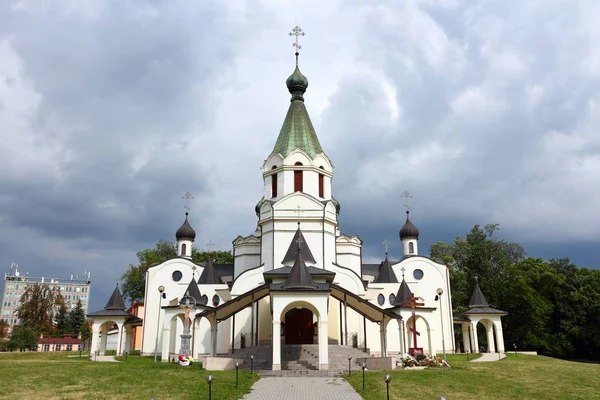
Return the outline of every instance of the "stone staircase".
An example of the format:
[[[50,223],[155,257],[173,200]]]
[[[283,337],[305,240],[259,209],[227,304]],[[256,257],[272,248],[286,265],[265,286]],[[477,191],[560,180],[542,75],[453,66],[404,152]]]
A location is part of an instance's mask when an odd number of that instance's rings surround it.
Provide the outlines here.
[[[291,374],[296,375],[320,376],[318,355],[319,353],[317,344],[306,344],[302,345],[282,345],[281,353],[282,370],[290,373],[281,373],[274,371],[278,376]],[[353,370],[359,370],[360,366],[357,364],[356,359],[371,356],[368,348],[366,354],[362,348],[355,348],[347,346],[335,345],[328,345],[329,359],[329,371],[321,371],[329,376],[348,371],[348,356],[352,357],[351,364]],[[244,360],[239,368],[250,370],[250,357],[254,356],[253,364],[254,370],[264,372],[272,370],[272,345],[260,345],[241,349],[236,349],[233,354],[221,355],[227,357],[240,358]]]

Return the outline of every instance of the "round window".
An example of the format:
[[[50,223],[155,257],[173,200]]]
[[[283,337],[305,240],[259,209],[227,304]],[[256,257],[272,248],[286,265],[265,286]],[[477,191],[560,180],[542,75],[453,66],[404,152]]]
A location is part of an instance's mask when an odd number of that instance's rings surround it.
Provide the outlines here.
[[[413,273],[413,277],[417,280],[421,280],[422,279],[424,274],[422,270],[420,269],[415,269]]]
[[[215,294],[212,299],[213,305],[214,307],[215,305],[215,307],[219,305],[220,300],[219,296]]]
[[[377,300],[378,304],[381,306],[385,303],[385,298],[383,294],[379,294]]]
[[[172,277],[173,281],[177,282],[181,280],[182,278],[182,272],[177,270],[172,273]]]
[[[392,306],[395,302],[396,298],[395,293],[394,295],[393,293],[389,295],[389,301]]]

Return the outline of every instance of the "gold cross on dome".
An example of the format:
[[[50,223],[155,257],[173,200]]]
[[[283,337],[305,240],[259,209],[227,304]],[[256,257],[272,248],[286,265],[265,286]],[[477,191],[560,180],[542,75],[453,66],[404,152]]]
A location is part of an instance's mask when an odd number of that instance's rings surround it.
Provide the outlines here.
[[[413,197],[411,193],[407,190],[405,190],[400,196],[405,198],[405,203],[404,207],[408,210],[410,210],[409,198],[411,198]]]
[[[305,32],[297,25],[287,34],[290,36],[295,36],[295,42],[293,43],[293,47],[295,47],[297,53],[302,48],[298,41],[299,36],[304,36]]]

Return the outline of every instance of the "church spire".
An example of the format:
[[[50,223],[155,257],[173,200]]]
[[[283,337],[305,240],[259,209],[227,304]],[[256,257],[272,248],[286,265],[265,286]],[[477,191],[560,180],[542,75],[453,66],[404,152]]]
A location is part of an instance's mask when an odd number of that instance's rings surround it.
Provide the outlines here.
[[[304,104],[304,95],[308,86],[308,80],[300,71],[298,64],[299,49],[302,47],[298,44],[298,37],[306,34],[296,25],[288,35],[297,37],[293,44],[296,49],[296,68],[286,81],[287,88],[292,96],[290,106],[272,153],[273,154],[281,154],[284,158],[291,152],[296,149],[304,150],[312,159],[323,152],[310,118]]]

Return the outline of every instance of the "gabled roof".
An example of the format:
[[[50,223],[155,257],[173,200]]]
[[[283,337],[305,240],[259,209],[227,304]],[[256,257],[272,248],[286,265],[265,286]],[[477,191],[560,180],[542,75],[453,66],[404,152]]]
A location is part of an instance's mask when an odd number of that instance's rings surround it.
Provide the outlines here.
[[[394,306],[399,306],[408,304],[410,301],[409,299],[412,293],[409,287],[404,278],[403,278],[398,292],[395,299]]]
[[[281,287],[282,289],[287,290],[314,290],[319,286],[314,283],[308,270],[302,258],[300,250],[299,252],[298,250],[296,260],[285,283]]]
[[[198,287],[196,280],[193,277],[192,279],[186,290],[180,300],[180,304],[184,304],[185,302],[185,298],[190,296],[193,300],[193,304],[200,303],[200,300],[202,296]]]
[[[211,258],[209,257],[205,264],[203,271],[198,281],[198,284],[220,284],[222,283],[216,271],[213,263]]]
[[[296,65],[296,69],[286,82],[288,89],[292,95],[291,103],[273,150],[271,154],[281,154],[284,158],[297,148],[305,151],[312,159],[323,152],[310,118],[306,109],[303,96],[308,86],[308,81]]]
[[[489,307],[489,304],[485,298],[478,284],[477,284],[472,294],[469,304],[469,308],[484,307]]]
[[[282,262],[284,265],[293,263],[296,261],[299,249],[300,249],[301,256],[302,260],[311,264],[317,264],[300,229],[299,226],[291,242],[284,258]]]
[[[396,276],[386,254],[386,258],[380,265],[377,277],[375,278],[374,283],[399,283]]]

